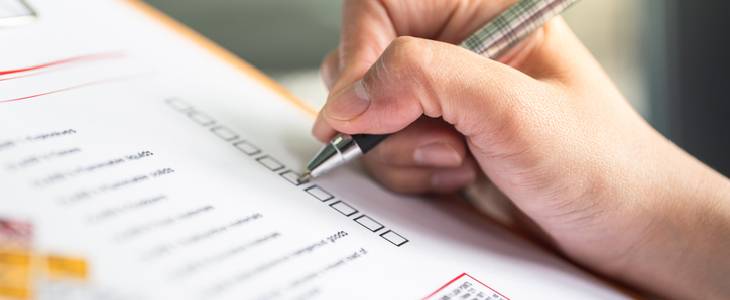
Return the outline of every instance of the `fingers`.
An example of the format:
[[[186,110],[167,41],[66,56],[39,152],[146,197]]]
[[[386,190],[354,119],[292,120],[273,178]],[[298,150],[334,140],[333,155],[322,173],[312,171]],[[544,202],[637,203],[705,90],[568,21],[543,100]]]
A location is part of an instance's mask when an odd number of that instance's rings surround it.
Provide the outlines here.
[[[441,167],[445,168],[461,166],[466,158],[466,147],[463,137],[450,126],[441,120],[424,117],[415,122],[403,130],[390,136],[366,155],[366,163],[374,163],[400,167]]]
[[[409,37],[400,37],[391,44],[363,78],[346,87],[333,91],[321,113],[321,121],[344,133],[389,133],[401,130],[424,114],[430,117],[441,117],[466,136],[476,134],[486,126],[498,126],[505,117],[504,112],[517,106],[525,91],[534,90],[535,80],[505,65],[482,57],[457,46],[439,42]]]
[[[397,192],[418,194],[429,193],[452,193],[464,187],[474,181],[478,170],[472,158],[468,157],[465,143],[462,136],[442,120],[429,118],[422,118],[405,129],[389,137],[365,156],[363,161],[367,170],[386,187]]]
[[[380,1],[365,1],[353,0],[346,1],[343,7],[341,38],[338,54],[338,58],[343,68],[341,77],[333,86],[347,85],[363,75],[372,63],[376,61],[381,52],[385,49],[391,40],[396,37],[396,32],[387,11],[382,5]]]
[[[323,143],[327,143],[337,134],[336,130],[332,127],[323,119],[323,115],[321,113],[317,115],[311,131],[314,137],[319,141]]]
[[[343,10],[343,25],[341,33],[341,42],[338,49],[326,57],[321,69],[323,80],[330,91],[343,90],[364,75],[395,37],[401,35],[410,35],[438,39],[457,44],[470,33],[484,24],[494,16],[516,1],[514,0],[478,1],[364,1],[352,0],[345,2]],[[318,139],[324,141],[334,135],[335,131],[321,115],[311,131]],[[474,11],[481,12],[475,15]]]
[[[343,68],[341,78],[333,85],[338,87],[350,84],[361,77],[377,59],[390,42],[398,36],[413,36],[441,40],[452,43],[459,43],[467,36],[516,1],[514,0],[473,1],[391,1],[387,0],[377,1],[350,0],[344,3],[341,36],[341,42],[338,57]]]
[[[337,80],[340,76],[341,67],[339,63],[339,51],[336,49],[328,53],[325,57],[320,67],[320,74],[324,83],[328,90],[331,90],[333,86]]]
[[[415,194],[436,193],[443,194],[456,192],[475,181],[478,170],[477,166],[473,159],[469,158],[460,166],[448,168],[408,167],[396,166],[382,163],[378,161],[368,161],[366,158],[365,168],[372,176],[390,190],[401,193]]]
[[[336,49],[327,54],[320,67],[320,74],[324,83],[328,90],[331,90],[341,75],[341,68],[339,56],[339,51]],[[336,135],[336,131],[323,120],[321,114],[318,115],[312,128],[312,134],[321,142],[325,143]]]

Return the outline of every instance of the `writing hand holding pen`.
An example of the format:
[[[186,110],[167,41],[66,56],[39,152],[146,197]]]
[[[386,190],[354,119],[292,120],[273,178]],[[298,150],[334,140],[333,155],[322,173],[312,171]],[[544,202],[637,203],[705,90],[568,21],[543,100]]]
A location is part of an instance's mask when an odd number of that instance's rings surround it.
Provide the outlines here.
[[[514,1],[413,1],[347,1],[344,10],[342,40],[338,49],[326,58],[321,71],[331,93],[313,128],[314,135],[324,143],[338,132],[349,134],[393,134],[362,158],[367,170],[386,187],[402,193],[451,193],[459,190],[484,174],[538,228],[536,233],[573,260],[596,271],[665,297],[694,298],[728,298],[730,290],[724,275],[730,273],[730,261],[725,257],[730,240],[730,182],[665,139],[637,114],[610,81],[596,61],[560,18],[553,20],[495,61],[455,45]]]

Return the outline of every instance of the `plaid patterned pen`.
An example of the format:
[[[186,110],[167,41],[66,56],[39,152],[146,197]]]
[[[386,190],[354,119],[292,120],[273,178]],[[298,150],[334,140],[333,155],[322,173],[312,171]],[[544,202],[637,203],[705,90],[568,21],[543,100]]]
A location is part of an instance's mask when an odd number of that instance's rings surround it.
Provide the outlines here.
[[[520,0],[461,43],[460,46],[480,54],[484,54],[491,58],[496,58],[516,43],[533,31],[555,16],[558,15],[579,0]]]

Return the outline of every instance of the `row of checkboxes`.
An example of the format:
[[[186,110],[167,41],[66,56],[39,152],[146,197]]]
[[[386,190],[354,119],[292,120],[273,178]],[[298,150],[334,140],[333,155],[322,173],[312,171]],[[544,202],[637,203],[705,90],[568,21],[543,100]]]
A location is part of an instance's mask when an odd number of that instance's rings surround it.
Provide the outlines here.
[[[338,200],[330,193],[318,185],[314,184],[304,188],[304,191],[314,198],[324,203],[328,203],[331,208],[339,212],[343,215],[349,217],[354,217],[353,220],[370,231],[376,233],[389,242],[399,247],[407,243],[407,239],[394,231],[389,229],[385,230],[385,226],[373,218],[365,214],[359,214],[358,210],[342,200]]]
[[[303,189],[306,193],[323,203],[328,203],[328,206],[347,217],[354,217],[354,221],[372,232],[378,233],[386,227],[371,217],[364,214],[358,214],[359,210],[355,208],[346,202],[341,200],[335,200],[335,196],[318,185],[314,184],[308,186]],[[273,172],[278,172],[281,177],[292,184],[298,186],[302,184],[299,180],[301,174],[291,170],[284,170],[286,167],[282,163],[270,156],[266,155],[262,155],[255,159],[262,165]],[[391,230],[385,230],[379,235],[396,246],[401,246],[409,241],[399,234]]]
[[[292,170],[287,169],[285,165],[273,157],[267,154],[262,154],[262,150],[254,144],[241,138],[239,134],[227,127],[218,123],[211,117],[204,113],[199,111],[186,102],[177,98],[165,99],[166,104],[175,110],[185,114],[189,119],[203,127],[209,128],[210,132],[221,139],[232,144],[237,149],[248,156],[252,157],[260,164],[267,169],[278,174],[287,181],[297,186],[303,185],[299,180],[300,174]],[[364,214],[343,200],[335,199],[336,197],[318,185],[314,184],[303,188],[303,191],[343,215],[353,220],[368,230],[377,234],[381,237],[394,245],[399,247],[407,243],[407,239],[394,231],[389,229],[386,230],[385,226],[371,217]]]

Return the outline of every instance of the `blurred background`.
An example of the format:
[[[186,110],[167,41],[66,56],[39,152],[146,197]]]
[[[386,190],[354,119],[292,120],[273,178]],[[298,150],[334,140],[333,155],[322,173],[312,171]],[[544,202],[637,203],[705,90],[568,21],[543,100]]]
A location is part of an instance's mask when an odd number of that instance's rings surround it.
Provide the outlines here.
[[[658,130],[686,150],[725,175],[730,176],[730,100],[727,92],[730,45],[730,2],[719,0],[695,1],[669,0],[585,0],[566,12],[565,18],[580,38],[594,54],[629,101]],[[207,36],[245,59],[290,89],[293,93],[317,107],[322,105],[327,93],[319,77],[318,68],[321,60],[329,51],[337,46],[339,36],[341,1],[324,0],[293,1],[289,0],[146,0],[151,4]]]

